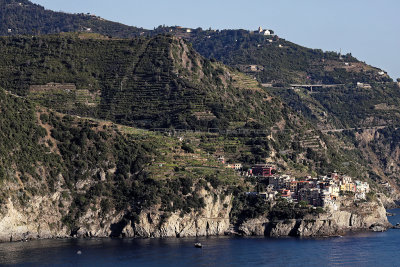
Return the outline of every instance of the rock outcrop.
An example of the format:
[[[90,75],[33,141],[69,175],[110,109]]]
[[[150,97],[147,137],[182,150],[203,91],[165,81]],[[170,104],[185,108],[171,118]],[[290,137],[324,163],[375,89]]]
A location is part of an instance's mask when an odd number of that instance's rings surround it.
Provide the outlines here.
[[[260,218],[248,220],[241,224],[238,228],[239,233],[246,236],[255,235],[259,235],[263,233],[267,236],[275,237],[286,236],[313,237],[341,235],[348,231],[372,230],[373,231],[383,231],[392,226],[388,222],[385,209],[380,201],[374,202],[354,202],[349,199],[341,200],[338,210],[332,210],[325,213],[314,216],[308,215],[301,219],[294,219],[278,221],[270,221]]]
[[[400,195],[397,193],[393,193],[389,196],[384,195],[386,194],[381,193],[379,194],[377,194],[385,208],[387,209],[391,209],[398,208],[399,206],[398,199],[400,199]]]
[[[56,193],[52,198],[35,197],[28,202],[25,207],[15,206],[13,200],[9,198],[0,215],[0,242],[26,240],[42,238],[49,238],[68,237],[69,235],[67,227],[62,224],[60,220],[62,216],[54,206],[53,199],[58,197]]]
[[[163,218],[161,214],[150,211],[144,212],[141,213],[138,221],[126,226],[123,231],[125,236],[134,237],[177,237],[200,236],[205,236],[222,235],[230,228],[229,213],[231,209],[231,196],[228,196],[223,199],[218,196],[214,198],[212,195],[208,195],[204,190],[202,193],[204,197],[206,206],[203,210],[182,215],[178,212],[172,214],[167,218]]]
[[[342,235],[347,231],[369,230],[376,231],[385,231],[390,225],[386,216],[386,211],[379,199],[374,202],[354,202],[351,198],[340,201],[337,210],[333,210],[317,215],[308,215],[301,219],[290,219],[279,221],[270,221],[265,218],[249,219],[234,229],[236,231],[230,231],[230,226],[229,214],[232,208],[232,195],[221,197],[221,194],[213,194],[204,190],[199,193],[204,198],[205,206],[202,210],[183,213],[179,211],[172,213],[166,213],[158,211],[157,207],[142,211],[136,219],[128,219],[125,212],[102,214],[97,210],[90,209],[80,218],[79,223],[72,228],[68,228],[60,219],[63,215],[56,205],[60,197],[58,192],[49,198],[37,197],[32,199],[23,207],[14,206],[12,199],[8,199],[6,207],[0,217],[0,241],[13,241],[46,238],[86,237],[178,237],[223,235],[229,232],[249,236],[266,236],[277,237],[288,236],[311,237]]]
[[[237,232],[242,233],[247,236],[261,236],[266,234],[266,227],[269,223],[269,220],[265,218],[257,218],[255,219],[251,219],[246,221],[239,226]]]
[[[100,215],[98,211],[90,209],[81,217],[80,222],[73,230],[67,228],[60,220],[63,215],[59,210],[51,199],[42,198],[35,198],[28,203],[27,208],[13,206],[13,201],[9,199],[3,214],[0,217],[0,242],[50,238],[85,237],[108,237],[112,236],[127,237],[172,237],[205,236],[223,235],[230,228],[229,215],[231,208],[232,196],[220,197],[203,190],[200,194],[204,197],[205,207],[199,211],[184,214],[179,211],[169,214],[159,212],[155,207],[151,210],[142,211],[136,221],[127,220],[124,213],[113,213]],[[54,196],[54,201],[59,196]]]

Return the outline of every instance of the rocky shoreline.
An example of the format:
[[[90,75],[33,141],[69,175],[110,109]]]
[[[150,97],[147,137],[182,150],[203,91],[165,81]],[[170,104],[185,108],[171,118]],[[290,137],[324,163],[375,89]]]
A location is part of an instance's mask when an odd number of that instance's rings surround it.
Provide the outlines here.
[[[353,232],[383,232],[389,229],[400,229],[400,225],[379,225],[381,224],[373,225],[369,229],[359,228],[344,229],[332,228],[325,228],[322,232],[320,228],[317,234],[309,234],[314,232],[313,230],[309,231],[308,224],[311,223],[301,220],[293,220],[285,221],[274,222],[270,224],[262,224],[253,226],[252,230],[241,228],[239,232],[233,228],[231,228],[224,232],[223,235],[194,235],[196,236],[189,235],[180,237],[178,236],[161,236],[157,237],[139,236],[123,236],[117,238],[178,238],[212,236],[224,236],[247,237],[254,236],[252,237],[262,236],[274,238],[292,237],[305,238],[319,238],[340,237]],[[50,240],[100,238],[116,238],[109,236],[101,236],[91,235],[91,233],[86,233],[79,231],[80,232],[72,236],[71,235],[59,236],[41,236],[28,232],[15,236],[11,236],[9,240],[1,239],[0,243],[15,242],[27,242],[35,240]]]
[[[53,213],[52,209],[32,213],[28,213],[13,206],[9,203],[7,213],[0,220],[0,242],[61,238],[110,237],[149,238],[180,237],[215,236],[232,235],[282,237],[286,236],[305,237],[315,237],[338,236],[350,231],[384,231],[394,226],[388,222],[385,208],[380,201],[355,203],[349,200],[343,200],[337,210],[327,212],[317,215],[307,215],[301,219],[290,219],[275,221],[270,221],[266,218],[251,218],[234,227],[231,223],[229,215],[232,208],[232,196],[221,197],[202,191],[206,207],[200,211],[188,213],[183,215],[179,212],[171,213],[167,217],[156,208],[147,211],[143,211],[135,221],[126,220],[123,213],[111,213],[102,218],[96,211],[90,210],[82,217],[78,226],[73,232],[60,222],[61,214]]]

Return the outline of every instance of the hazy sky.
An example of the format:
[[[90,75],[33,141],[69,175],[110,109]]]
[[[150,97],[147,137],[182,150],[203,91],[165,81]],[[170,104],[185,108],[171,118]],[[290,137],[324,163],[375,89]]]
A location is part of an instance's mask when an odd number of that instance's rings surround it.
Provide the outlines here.
[[[32,0],[32,2],[42,5],[48,9],[73,13],[92,13],[107,19],[130,25],[150,29],[164,24],[170,26],[177,25],[196,28],[231,29],[255,29],[260,26],[274,30],[276,34],[288,40],[307,47],[333,51],[350,52],[359,59],[387,71],[393,79],[400,78],[400,0],[394,0],[254,0],[250,1],[236,0],[114,0]]]

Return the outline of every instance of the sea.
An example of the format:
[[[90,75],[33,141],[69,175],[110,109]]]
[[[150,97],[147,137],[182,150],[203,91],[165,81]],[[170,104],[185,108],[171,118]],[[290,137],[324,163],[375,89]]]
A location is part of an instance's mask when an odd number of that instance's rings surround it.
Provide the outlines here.
[[[20,266],[275,266],[370,266],[376,267],[389,266],[400,266],[400,229],[391,229],[386,232],[380,233],[373,232],[353,233],[341,237],[319,238],[302,238],[230,237],[175,238],[155,239],[113,239],[109,238],[93,239],[79,239],[41,240],[26,242],[4,243],[0,244],[0,266],[7,266],[15,265]],[[400,223],[400,209],[388,210],[396,215],[388,218],[392,224]],[[194,243],[200,242],[203,248],[195,248]]]

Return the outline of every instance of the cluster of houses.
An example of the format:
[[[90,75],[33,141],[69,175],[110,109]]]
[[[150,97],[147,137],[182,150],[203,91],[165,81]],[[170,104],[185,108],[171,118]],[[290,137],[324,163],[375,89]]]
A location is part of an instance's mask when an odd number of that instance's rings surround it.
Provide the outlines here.
[[[305,201],[314,206],[330,206],[335,209],[337,208],[336,201],[340,199],[341,195],[350,194],[354,196],[355,200],[361,200],[366,199],[366,194],[370,192],[370,188],[368,183],[357,180],[355,182],[350,176],[338,175],[337,173],[333,173],[326,176],[321,176],[317,178],[308,177],[302,180],[297,180],[287,175],[276,175],[262,176],[262,182],[268,186],[266,192],[256,193],[261,195],[267,199],[272,200],[279,196],[288,200],[296,202]]]
[[[337,210],[338,206],[337,202],[344,195],[349,195],[353,196],[355,200],[365,200],[367,195],[370,191],[369,183],[355,180],[348,176],[335,173],[314,178],[309,176],[301,180],[297,180],[289,175],[278,174],[276,169],[273,165],[265,164],[259,164],[255,165],[250,169],[246,171],[242,171],[242,164],[236,163],[234,164],[225,164],[225,167],[234,169],[241,172],[242,176],[253,176],[258,177],[259,182],[265,185],[266,189],[265,192],[250,192],[247,194],[256,194],[261,196],[267,200],[273,200],[279,197],[283,198],[291,202],[297,202],[304,201],[313,206],[328,207]],[[225,163],[221,156],[218,160]]]

